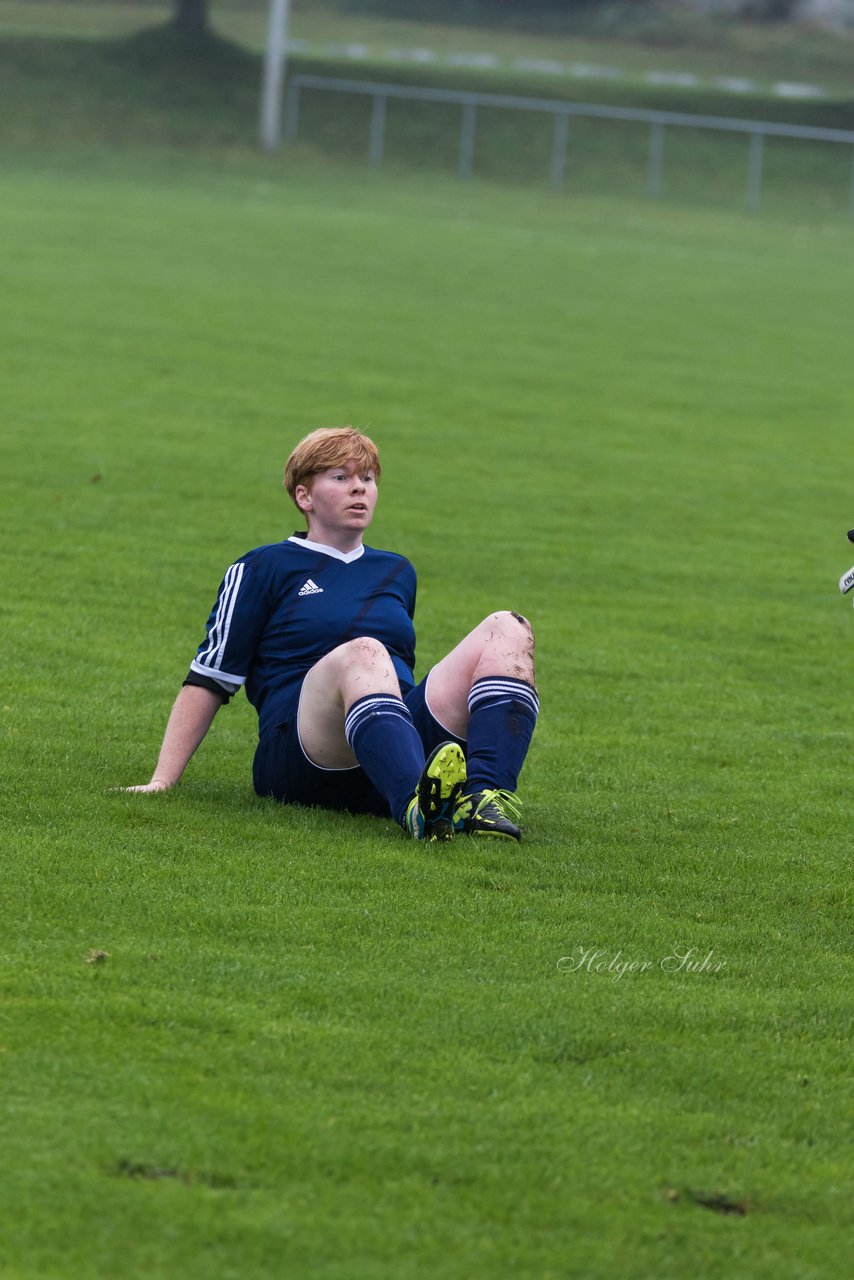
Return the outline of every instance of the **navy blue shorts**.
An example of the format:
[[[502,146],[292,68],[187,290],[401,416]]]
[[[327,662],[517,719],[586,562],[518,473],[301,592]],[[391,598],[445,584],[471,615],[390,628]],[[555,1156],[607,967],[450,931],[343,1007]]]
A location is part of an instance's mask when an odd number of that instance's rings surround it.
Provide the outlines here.
[[[294,703],[293,717],[267,731],[258,743],[253,764],[253,783],[259,796],[271,796],[282,802],[389,817],[389,805],[360,766],[332,770],[319,767],[310,761],[302,748],[297,729],[298,702]],[[464,747],[465,742],[443,728],[428,709],[425,693],[426,678],[403,696],[423,744],[426,757],[441,742],[452,740]]]

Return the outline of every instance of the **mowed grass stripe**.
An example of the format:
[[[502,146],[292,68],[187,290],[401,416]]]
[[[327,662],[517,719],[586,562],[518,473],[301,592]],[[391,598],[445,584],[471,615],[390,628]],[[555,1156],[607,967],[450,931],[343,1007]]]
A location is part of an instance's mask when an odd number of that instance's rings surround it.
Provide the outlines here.
[[[85,174],[7,167],[0,217],[4,239],[3,390],[11,427],[3,443],[7,687],[3,711],[9,840],[2,911],[7,1180],[0,1261],[14,1275],[152,1274],[471,1275],[834,1274],[847,1209],[842,1154],[848,954],[844,862],[851,845],[844,690],[851,672],[850,616],[835,590],[850,513],[843,467],[852,397],[844,366],[851,266],[845,229],[753,225],[727,216],[559,202],[479,186],[353,178],[352,171],[295,163],[280,181],[248,159],[219,167],[106,156]],[[523,783],[527,832],[521,851],[475,845],[415,852],[390,823],[280,808],[252,797],[248,769],[255,724],[242,702],[224,711],[176,794],[146,799],[109,790],[145,776],[223,568],[237,553],[295,527],[277,483],[282,458],[304,428],[351,418],[382,444],[387,477],[373,541],[405,551],[418,565],[421,670],[486,610],[513,604],[537,624],[544,713]],[[650,964],[644,972],[558,971],[582,947]],[[666,972],[660,963],[679,946],[727,963],[719,972]]]

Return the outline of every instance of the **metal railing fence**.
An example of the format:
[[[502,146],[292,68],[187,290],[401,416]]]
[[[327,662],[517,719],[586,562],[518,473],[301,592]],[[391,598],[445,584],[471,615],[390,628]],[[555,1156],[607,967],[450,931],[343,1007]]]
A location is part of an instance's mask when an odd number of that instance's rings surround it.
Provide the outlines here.
[[[854,219],[854,131],[792,125],[758,120],[581,103],[559,100],[418,87],[299,74],[289,80],[285,100],[285,141],[293,142],[298,138],[301,94],[304,89],[370,96],[372,100],[368,144],[368,161],[373,168],[381,166],[385,152],[386,108],[389,98],[460,105],[461,115],[457,170],[462,178],[472,177],[475,167],[477,108],[482,107],[542,113],[555,118],[549,179],[556,189],[565,182],[570,120],[574,117],[631,122],[650,126],[645,194],[652,199],[660,198],[663,186],[665,130],[670,127],[699,129],[745,135],[749,139],[745,202],[750,212],[759,212],[762,199],[765,139],[771,137],[847,145],[852,148],[852,173],[849,204],[850,215]]]

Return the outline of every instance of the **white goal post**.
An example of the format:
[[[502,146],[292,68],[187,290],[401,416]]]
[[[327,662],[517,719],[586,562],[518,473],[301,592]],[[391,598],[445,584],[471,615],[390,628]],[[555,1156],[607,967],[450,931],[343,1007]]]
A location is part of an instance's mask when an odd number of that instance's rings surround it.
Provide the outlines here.
[[[289,8],[289,0],[270,0],[270,7],[261,92],[260,123],[260,142],[263,149],[269,152],[277,150],[280,144],[282,101],[282,90],[285,70]]]

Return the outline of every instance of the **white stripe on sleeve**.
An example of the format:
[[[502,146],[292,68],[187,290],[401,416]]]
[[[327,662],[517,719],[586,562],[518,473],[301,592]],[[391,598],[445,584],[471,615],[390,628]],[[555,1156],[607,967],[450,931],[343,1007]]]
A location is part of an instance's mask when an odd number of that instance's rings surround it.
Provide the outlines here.
[[[210,630],[208,647],[198,655],[198,663],[202,667],[219,671],[223,659],[232,617],[245,567],[244,562],[237,562],[226,571],[213,625]]]

